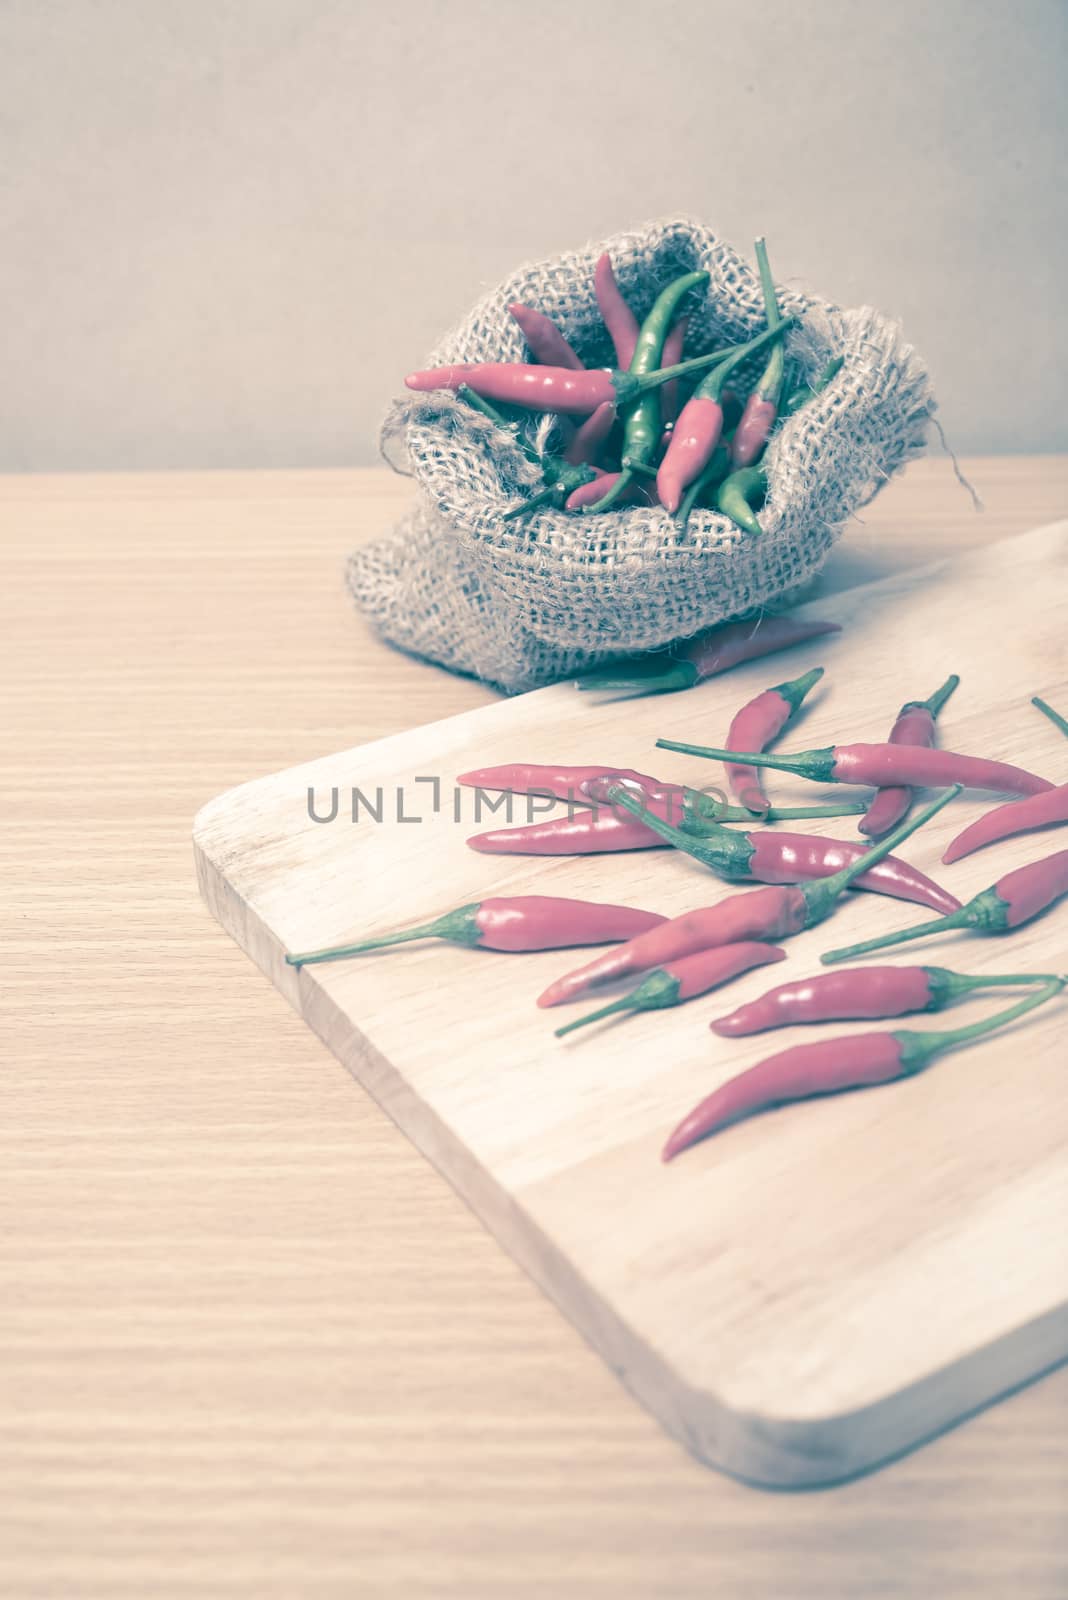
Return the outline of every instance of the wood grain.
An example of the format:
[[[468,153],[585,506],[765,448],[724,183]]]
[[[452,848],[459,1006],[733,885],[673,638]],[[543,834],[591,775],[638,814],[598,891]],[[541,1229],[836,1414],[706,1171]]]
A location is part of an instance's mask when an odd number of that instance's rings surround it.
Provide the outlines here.
[[[347,610],[339,575],[344,551],[389,523],[409,491],[383,472],[17,479],[0,482],[5,573],[2,593],[4,892],[2,1174],[0,1592],[11,1595],[405,1595],[731,1596],[731,1600],[938,1596],[1059,1600],[1068,1587],[1064,1542],[1068,1373],[1061,1370],[880,1473],[823,1494],[772,1498],[711,1474],[679,1452],[208,917],[196,897],[187,842],[192,813],[213,794],[248,777],[491,701],[488,692],[382,649]],[[865,512],[827,569],[828,590],[1065,515],[1068,462],[1009,459],[966,463],[988,505],[979,519],[941,461],[921,462]]]
[[[935,686],[954,668],[964,686],[939,719],[943,743],[1056,774],[1064,767],[1063,735],[1028,706],[1032,691],[1068,704],[1062,589],[1050,576],[1068,569],[1068,521],[854,589],[798,611],[841,622],[844,630],[670,698],[580,695],[567,683],[318,760],[228,792],[204,808],[193,830],[203,894],[222,923],[668,1428],[703,1459],[750,1481],[785,1487],[831,1483],[884,1460],[1068,1354],[1068,1258],[1055,1217],[1068,1216],[1068,1095],[1063,1094],[1063,1006],[1055,1006],[917,1080],[752,1121],[666,1169],[656,1157],[671,1126],[711,1089],[783,1044],[760,1037],[723,1043],[706,1032],[724,998],[604,1024],[562,1044],[533,1000],[549,980],[589,958],[555,951],[513,959],[428,942],[295,971],[284,954],[390,933],[475,900],[500,894],[566,894],[678,914],[734,894],[676,851],[576,858],[479,856],[466,848],[483,796],[455,786],[457,773],[506,760],[634,765],[670,782],[722,782],[722,768],[654,748],[658,732],[695,743],[726,729],[736,708],[777,679],[825,662],[828,675],[791,732],[790,748],[883,738],[906,691],[886,693],[907,658],[910,683]],[[969,793],[908,842],[907,858],[965,900],[1037,853],[1028,836],[949,869],[939,865],[945,844],[992,802]],[[1064,923],[1056,915],[1021,928],[1010,944],[951,938],[888,959],[963,961],[965,972],[1056,971],[1063,967]],[[868,894],[850,896],[833,921],[789,942],[789,977],[817,974],[821,950],[928,921],[931,913]],[[770,791],[786,805],[835,796],[798,779],[770,774]],[[1002,614],[1030,620],[995,658],[986,641]],[[732,985],[728,1007],[765,991],[769,973],[759,970]],[[547,802],[503,797],[509,816],[528,822]],[[838,818],[812,824],[812,832],[856,838]],[[921,1314],[941,1286],[940,1315]],[[1023,1034],[1029,1072],[1016,1071]]]

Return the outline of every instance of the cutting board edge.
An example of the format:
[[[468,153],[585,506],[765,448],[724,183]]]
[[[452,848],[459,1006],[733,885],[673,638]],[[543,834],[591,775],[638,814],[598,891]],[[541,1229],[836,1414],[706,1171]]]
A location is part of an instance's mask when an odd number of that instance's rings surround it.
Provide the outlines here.
[[[196,814],[193,842],[198,888],[211,914],[287,1000],[342,1065],[452,1187],[482,1225],[574,1327],[655,1420],[696,1459],[754,1487],[779,1490],[830,1487],[864,1474],[907,1452],[1068,1359],[1068,1306],[1058,1307],[900,1389],[857,1409],[799,1419],[734,1409],[718,1395],[695,1388],[580,1276],[563,1250],[550,1239],[518,1199],[495,1179],[344,1014],[310,971],[286,966],[283,947],[251,903],[238,899],[201,835],[201,818],[218,816],[263,778],[224,793]],[[988,1365],[999,1374],[996,1385],[984,1380]]]

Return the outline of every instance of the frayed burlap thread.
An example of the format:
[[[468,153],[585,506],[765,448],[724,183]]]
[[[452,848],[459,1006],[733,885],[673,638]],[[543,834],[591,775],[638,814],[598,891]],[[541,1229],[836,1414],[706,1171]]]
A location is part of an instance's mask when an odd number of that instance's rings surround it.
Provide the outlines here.
[[[760,536],[746,534],[717,512],[694,511],[684,533],[662,509],[641,505],[584,517],[548,509],[508,522],[502,516],[542,485],[538,471],[508,437],[448,391],[414,394],[394,403],[382,428],[385,459],[415,478],[417,502],[389,536],[352,555],[346,572],[354,602],[388,641],[401,648],[513,692],[533,688],[624,655],[662,648],[714,624],[779,606],[795,596],[821,567],[842,527],[892,475],[923,450],[934,406],[925,369],[896,326],[869,307],[849,311],[781,287],[780,304],[800,321],[786,342],[790,366],[809,378],[834,354],[844,365],[829,387],[775,431],[767,452],[768,493]],[[521,270],[482,300],[463,324],[436,347],[427,364],[524,360],[526,347],[506,307],[517,299],[550,315],[590,367],[611,365],[611,355],[592,289],[595,259],[609,249],[621,288],[640,317],[667,283],[684,271],[708,270],[709,288],[690,308],[686,356],[751,337],[764,325],[759,282],[748,264],[704,227],[679,219],[653,225]],[[522,425],[540,450],[560,444],[547,420],[531,414]]]

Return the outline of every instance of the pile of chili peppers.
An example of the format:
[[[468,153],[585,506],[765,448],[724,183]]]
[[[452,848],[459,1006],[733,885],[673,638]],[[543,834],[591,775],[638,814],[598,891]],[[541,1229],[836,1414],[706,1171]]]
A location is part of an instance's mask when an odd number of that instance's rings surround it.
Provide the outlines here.
[[[285,958],[296,967],[341,958],[427,936],[510,953],[609,943],[614,947],[558,978],[538,998],[539,1007],[557,1006],[609,981],[638,976],[638,984],[595,1010],[556,1029],[558,1036],[636,1011],[672,1007],[711,992],[757,967],[787,959],[781,941],[830,917],[852,888],[916,902],[941,913],[937,919],[823,954],[828,966],[939,932],[1007,935],[1068,895],[1068,848],[1007,872],[966,904],[892,852],[967,787],[1023,797],[993,809],[956,836],[942,857],[947,864],[1004,839],[1068,823],[1068,787],[997,759],[936,748],[936,718],[960,682],[954,674],[928,698],[904,704],[884,744],[845,743],[791,755],[770,755],[767,748],[793,721],[825,674],[819,666],[765,690],[735,711],[722,747],[661,740],[657,746],[723,763],[733,805],[723,796],[619,767],[515,763],[461,773],[459,784],[568,802],[566,816],[475,835],[467,843],[480,853],[574,855],[672,847],[726,881],[760,884],[671,918],[636,908],[538,896],[489,899],[464,906],[410,930]],[[710,1023],[714,1034],[729,1039],[794,1025],[889,1018],[935,1010],[988,990],[1017,988],[1029,991],[997,1014],[955,1029],[872,1031],[790,1046],[720,1084],[677,1124],[663,1148],[665,1161],[741,1117],[790,1101],[881,1083],[916,1073],[940,1055],[1016,1021],[1064,990],[1068,976],[1054,973],[964,974],[933,966],[872,966],[788,981]],[[720,629],[686,660],[677,662],[676,688],[832,630],[778,616],[758,627]],[[775,807],[763,788],[762,773],[775,769],[823,782],[875,788],[871,798],[813,807]],[[619,351],[633,341],[632,361],[639,359],[642,337],[602,261],[597,288]],[[779,821],[851,815],[868,844],[780,829]],[[523,314],[528,341],[550,351],[554,333]],[[776,391],[774,371],[748,409],[758,419]],[[943,790],[910,820],[914,788]],[[1068,721],[1036,696],[1034,705],[1068,735]]]
[[[530,362],[454,365],[414,372],[404,380],[411,390],[452,390],[510,438],[542,475],[543,487],[504,515],[508,521],[550,504],[574,512],[600,513],[629,501],[661,506],[684,526],[696,504],[713,507],[750,535],[762,532],[757,514],[768,488],[761,461],[773,427],[824,390],[842,368],[842,358],[832,358],[815,376],[788,375],[783,341],[796,320],[781,315],[763,238],[755,244],[766,321],[764,331],[742,343],[683,359],[688,325],[687,301],[708,287],[709,273],[700,270],[680,275],[662,290],[640,324],[620,290],[607,253],[596,263],[593,288],[604,327],[615,352],[616,367],[589,369],[552,320],[538,309],[515,303],[508,309],[524,335]],[[556,414],[564,446],[556,453],[540,450],[523,430],[522,417],[530,411]],[[755,362],[757,371],[747,396],[728,386]]]

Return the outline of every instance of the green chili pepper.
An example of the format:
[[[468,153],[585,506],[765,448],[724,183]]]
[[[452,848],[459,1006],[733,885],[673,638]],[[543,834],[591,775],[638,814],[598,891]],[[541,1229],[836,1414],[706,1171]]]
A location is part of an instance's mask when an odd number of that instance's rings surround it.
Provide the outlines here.
[[[594,513],[606,510],[626,492],[643,466],[652,466],[659,446],[662,429],[660,396],[657,390],[651,390],[639,398],[626,417],[622,457],[623,470],[612,491],[586,510]],[[676,279],[661,292],[641,327],[628,372],[633,376],[642,376],[656,371],[660,365],[664,343],[680,303],[691,289],[707,285],[710,276],[705,270],[685,274]]]
[[[762,533],[762,528],[752,509],[753,505],[762,500],[767,491],[767,480],[762,468],[752,466],[741,468],[733,472],[720,485],[716,498],[717,509],[729,518],[744,531],[758,535]]]

